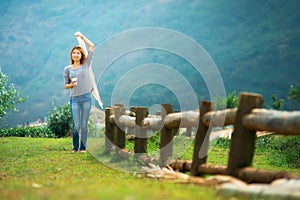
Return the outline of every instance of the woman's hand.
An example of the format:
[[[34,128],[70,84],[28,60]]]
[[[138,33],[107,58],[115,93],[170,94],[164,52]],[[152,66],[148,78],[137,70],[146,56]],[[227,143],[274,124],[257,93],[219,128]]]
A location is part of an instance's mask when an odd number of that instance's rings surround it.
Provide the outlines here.
[[[75,36],[78,37],[83,38],[83,34],[81,32],[77,31],[76,33],[75,31]]]
[[[89,50],[92,52],[94,52],[94,46],[93,42],[92,42],[81,33],[82,32],[77,31],[76,33],[75,31],[75,36],[78,37],[79,37],[89,46]]]
[[[77,83],[76,82],[72,82],[70,83],[65,85],[66,90],[67,89],[70,89],[77,85]]]

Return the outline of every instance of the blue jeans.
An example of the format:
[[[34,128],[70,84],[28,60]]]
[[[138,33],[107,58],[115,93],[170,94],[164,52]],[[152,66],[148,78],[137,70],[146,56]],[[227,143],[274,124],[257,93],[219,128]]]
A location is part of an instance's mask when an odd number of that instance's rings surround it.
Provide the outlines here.
[[[70,98],[70,110],[71,116],[72,120],[71,118],[72,122],[72,128],[71,126],[72,130],[72,137],[74,137],[74,133],[75,127],[73,118],[72,107],[72,98]]]
[[[72,135],[73,139],[73,150],[78,150],[79,146],[79,132],[81,135],[80,146],[80,150],[86,150],[87,137],[88,133],[88,121],[90,113],[92,102],[91,95],[92,94],[89,93],[78,96],[72,97],[71,100],[72,113],[74,125],[74,130]]]

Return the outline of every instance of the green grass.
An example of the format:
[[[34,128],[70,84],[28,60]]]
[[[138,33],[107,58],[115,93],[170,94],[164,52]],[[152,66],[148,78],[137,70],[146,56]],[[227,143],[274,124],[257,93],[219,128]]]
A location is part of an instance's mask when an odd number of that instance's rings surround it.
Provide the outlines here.
[[[193,199],[217,199],[216,190],[212,188],[193,185],[178,184],[159,180],[144,178],[138,178],[131,173],[127,173],[109,168],[102,164],[90,154],[71,154],[71,138],[55,139],[7,137],[8,138],[0,138],[0,199],[183,199],[189,197],[193,197]]]
[[[113,155],[103,155],[103,140],[98,141],[90,138],[89,142],[94,145],[91,150],[100,152],[95,154],[95,152],[71,154],[72,144],[71,138],[50,139],[42,138],[35,138],[5,137],[0,139],[0,199],[127,199],[209,199],[220,199],[215,188],[199,186],[191,184],[179,184],[171,182],[134,176],[132,172],[135,166],[132,161],[122,160],[115,160],[112,162]],[[256,150],[253,163],[253,167],[262,169],[281,170],[286,170],[296,175],[300,175],[300,170],[296,168],[291,168],[285,165],[280,167],[270,164],[269,156],[269,152],[260,147]],[[218,145],[214,144],[209,151],[207,163],[212,164],[227,165],[229,152],[228,141],[222,141]],[[190,139],[183,137],[179,137],[175,142],[174,152],[181,159],[191,160],[193,152],[193,144]],[[127,169],[131,168],[131,173],[125,173],[122,167]],[[185,145],[184,153],[179,144]],[[148,148],[156,150],[154,146]]]

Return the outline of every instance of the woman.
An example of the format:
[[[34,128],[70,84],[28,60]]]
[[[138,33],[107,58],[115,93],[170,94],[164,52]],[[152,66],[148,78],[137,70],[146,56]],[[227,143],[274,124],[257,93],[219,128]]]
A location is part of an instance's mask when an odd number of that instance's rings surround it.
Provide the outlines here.
[[[94,44],[80,32],[76,32],[75,36],[82,39],[88,46],[89,48],[87,55],[82,47],[78,46],[73,47],[70,53],[70,65],[66,66],[64,69],[65,89],[71,89],[70,95],[71,101],[72,116],[75,128],[72,134],[73,140],[73,153],[80,151],[81,152],[86,152],[86,147],[88,131],[88,121],[90,113],[92,103],[91,94],[93,88],[92,87],[90,79],[90,72],[91,62],[93,57],[94,51]],[[79,131],[81,134],[80,147],[79,144]]]

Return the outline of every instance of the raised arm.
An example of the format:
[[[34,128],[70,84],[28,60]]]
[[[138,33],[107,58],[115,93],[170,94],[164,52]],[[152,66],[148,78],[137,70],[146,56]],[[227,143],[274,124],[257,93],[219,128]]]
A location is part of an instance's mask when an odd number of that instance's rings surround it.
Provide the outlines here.
[[[90,51],[93,52],[94,52],[94,43],[92,42],[80,32],[78,30],[75,34],[75,36],[83,40],[84,43],[88,45]],[[80,46],[86,50],[87,49],[81,46],[82,45],[79,39],[78,41]],[[84,44],[83,46],[85,46]]]
[[[80,47],[84,50],[86,56],[87,54],[88,56],[88,52],[84,41],[82,41],[84,40],[80,38],[82,37],[76,37],[77,40]]]

